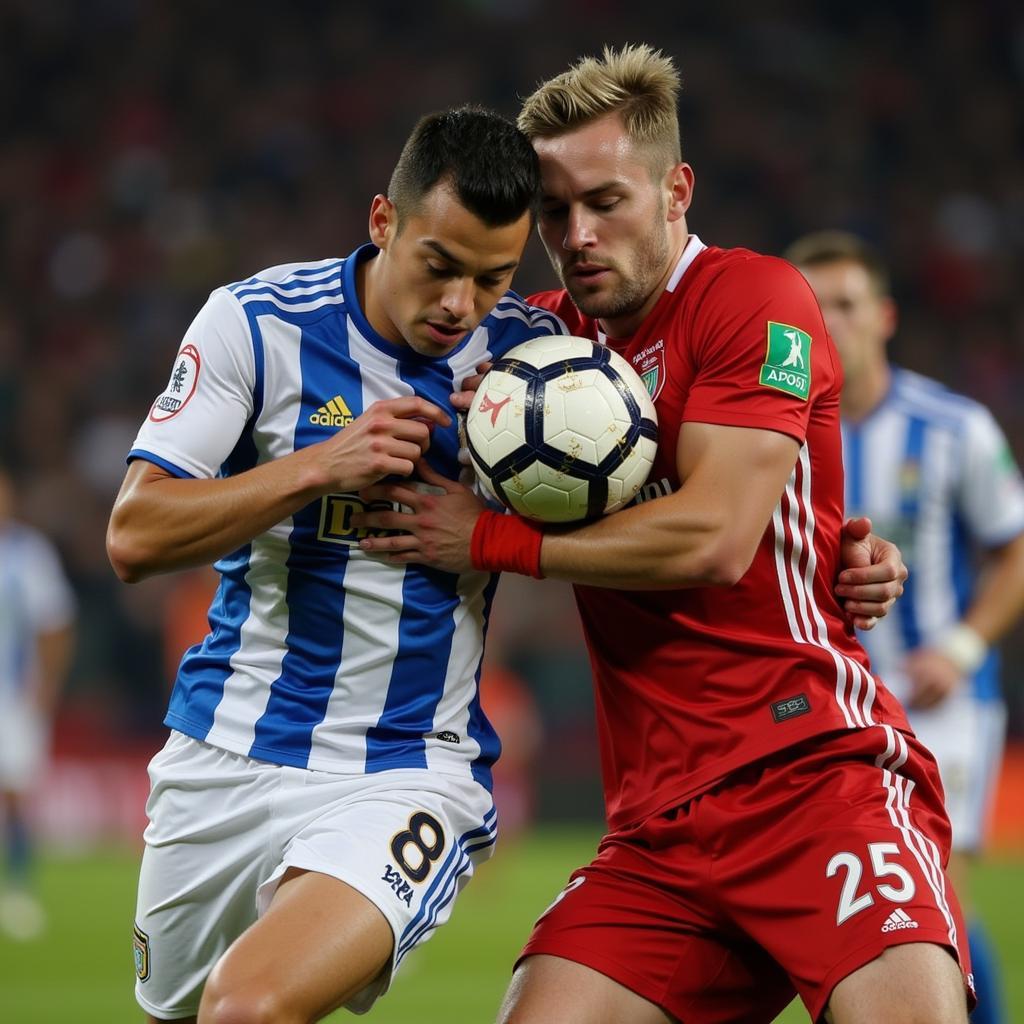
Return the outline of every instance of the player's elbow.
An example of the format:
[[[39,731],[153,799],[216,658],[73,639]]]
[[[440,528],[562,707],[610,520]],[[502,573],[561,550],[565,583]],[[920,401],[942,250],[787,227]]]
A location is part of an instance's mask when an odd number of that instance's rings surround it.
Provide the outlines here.
[[[751,547],[724,530],[709,539],[702,548],[698,570],[699,579],[702,585],[717,587],[731,587],[740,581],[749,569],[756,552],[756,545]]]
[[[131,584],[139,582],[151,574],[153,570],[148,566],[149,560],[143,547],[127,528],[112,516],[106,535],[106,549],[109,561],[115,573],[122,582]]]

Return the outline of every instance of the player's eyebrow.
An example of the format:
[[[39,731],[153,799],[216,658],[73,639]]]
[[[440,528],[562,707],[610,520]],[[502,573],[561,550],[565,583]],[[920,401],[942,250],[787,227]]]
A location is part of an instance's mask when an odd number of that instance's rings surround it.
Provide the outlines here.
[[[464,265],[462,260],[450,253],[445,247],[435,240],[427,239],[422,243],[432,249],[443,259],[457,268],[462,269]],[[516,259],[503,264],[480,271],[481,274],[499,274],[516,268],[519,264]]]

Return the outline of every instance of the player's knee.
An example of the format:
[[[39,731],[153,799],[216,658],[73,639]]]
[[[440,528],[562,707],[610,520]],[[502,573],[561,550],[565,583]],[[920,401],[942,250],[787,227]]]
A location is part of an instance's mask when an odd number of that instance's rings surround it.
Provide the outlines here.
[[[197,1024],[305,1024],[283,1004],[280,995],[273,990],[260,985],[250,984],[243,987],[230,985],[218,980],[215,972],[208,981],[202,997]]]

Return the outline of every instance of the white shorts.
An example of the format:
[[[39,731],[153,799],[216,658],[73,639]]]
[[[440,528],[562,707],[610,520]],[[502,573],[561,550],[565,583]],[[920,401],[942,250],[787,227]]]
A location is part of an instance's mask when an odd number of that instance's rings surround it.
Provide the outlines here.
[[[1005,739],[1006,709],[1001,701],[979,701],[964,693],[957,693],[933,708],[908,710],[908,716],[915,733],[934,755],[938,764],[945,793],[946,808],[952,827],[952,846],[955,851],[976,852],[982,848],[991,814]]]
[[[354,1012],[363,1014],[388,987],[404,956],[449,918],[456,895],[492,851],[497,829],[491,793],[472,779],[407,769],[353,776],[286,767],[246,758],[174,732],[150,764],[151,790],[135,921],[136,998],[146,1013],[171,1020],[196,1014],[206,977],[230,944],[268,908],[278,884],[288,867],[317,871],[339,879],[369,898],[387,918],[396,939],[390,967],[345,1005]]]
[[[26,700],[4,701],[0,706],[0,790],[23,792],[39,781],[45,767],[49,748],[49,727],[42,715]]]

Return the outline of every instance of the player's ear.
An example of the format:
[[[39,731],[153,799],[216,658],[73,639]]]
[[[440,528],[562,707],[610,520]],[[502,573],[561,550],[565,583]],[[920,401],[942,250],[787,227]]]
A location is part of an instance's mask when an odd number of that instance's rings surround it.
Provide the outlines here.
[[[678,163],[668,173],[666,180],[669,198],[668,203],[667,218],[669,222],[677,221],[684,216],[690,205],[693,197],[694,181],[694,174],[690,165],[686,163]]]
[[[372,242],[380,249],[385,249],[389,240],[394,237],[397,227],[397,212],[393,203],[385,196],[381,194],[376,194],[372,202],[369,217],[369,236]]]
[[[881,304],[882,328],[885,340],[888,341],[895,335],[898,324],[898,309],[895,301],[891,297],[885,296]]]

